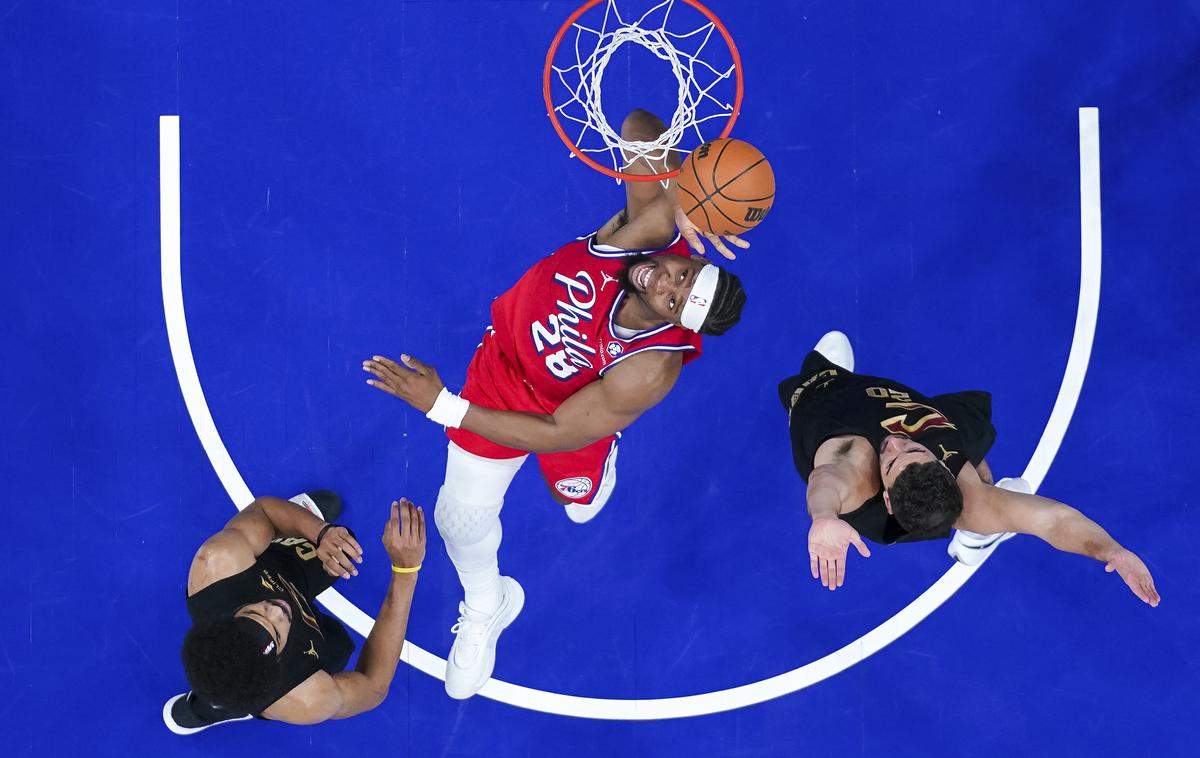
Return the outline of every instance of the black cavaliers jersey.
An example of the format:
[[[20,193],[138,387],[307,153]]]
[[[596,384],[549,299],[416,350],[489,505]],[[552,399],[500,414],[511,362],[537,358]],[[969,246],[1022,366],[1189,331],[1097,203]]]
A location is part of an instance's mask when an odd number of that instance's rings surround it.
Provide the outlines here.
[[[789,425],[795,466],[806,482],[812,471],[815,454],[822,443],[833,437],[848,435],[865,437],[877,451],[886,437],[896,434],[905,435],[932,450],[956,477],[967,461],[979,465],[995,440],[995,430],[991,423],[991,397],[988,392],[972,391],[928,397],[905,385],[889,379],[852,373],[835,365],[814,351],[809,354],[800,373],[783,381],[779,387],[781,402],[790,410]],[[865,537],[879,543],[938,538],[949,534],[911,536],[886,510],[881,491],[854,511],[840,515]]]
[[[194,623],[230,616],[242,606],[268,600],[281,599],[289,604],[293,613],[287,640],[280,657],[282,675],[276,690],[255,709],[259,713],[319,670],[335,673],[344,667],[354,647],[353,641],[335,620],[317,611],[314,597],[332,585],[334,578],[325,573],[312,543],[300,538],[281,538],[273,541],[252,566],[244,571],[216,582],[187,599],[188,611]]]

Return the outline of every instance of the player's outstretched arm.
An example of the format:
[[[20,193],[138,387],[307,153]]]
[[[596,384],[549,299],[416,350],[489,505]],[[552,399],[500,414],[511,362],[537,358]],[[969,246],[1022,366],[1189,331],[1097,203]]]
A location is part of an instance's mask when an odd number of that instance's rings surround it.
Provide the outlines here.
[[[545,453],[576,450],[624,429],[644,412],[662,400],[674,385],[683,362],[678,352],[649,351],[632,357],[609,370],[601,381],[593,382],[572,395],[552,415],[498,410],[472,403],[458,426],[501,445],[537,453]],[[367,383],[404,400],[420,412],[428,414],[444,387],[434,368],[403,354],[402,365],[378,355],[363,364],[364,370],[375,376]]]
[[[844,462],[830,462],[817,465],[809,476],[806,496],[808,511],[812,519],[808,540],[811,574],[830,590],[835,590],[844,584],[848,548],[852,543],[862,557],[870,557],[870,552],[858,533],[851,525],[838,518],[853,492],[853,468]]]
[[[264,711],[266,718],[296,724],[312,724],[331,719],[347,718],[370,710],[381,704],[386,697],[401,655],[417,576],[415,571],[401,573],[392,571],[390,585],[373,627],[360,654],[355,670],[331,675],[319,671]],[[425,520],[423,510],[404,499],[392,503],[390,517],[385,527],[382,541],[393,566],[403,569],[419,568],[425,556]]]
[[[966,501],[971,503],[955,526],[979,533],[1016,532],[1036,536],[1060,550],[1090,557],[1103,563],[1107,572],[1117,572],[1134,594],[1151,606],[1158,606],[1160,598],[1149,570],[1137,555],[1123,547],[1102,528],[1075,508],[1048,498],[1005,490],[984,484],[968,464],[958,478]]]

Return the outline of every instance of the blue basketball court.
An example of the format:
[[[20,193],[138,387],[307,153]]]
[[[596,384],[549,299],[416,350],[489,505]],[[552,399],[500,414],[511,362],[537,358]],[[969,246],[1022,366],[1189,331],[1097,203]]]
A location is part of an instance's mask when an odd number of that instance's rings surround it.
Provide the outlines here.
[[[551,128],[541,94],[545,51],[576,2],[167,3],[11,1],[0,7],[0,146],[5,307],[0,402],[7,428],[0,471],[7,488],[7,594],[0,613],[0,727],[6,755],[794,756],[1197,755],[1200,605],[1195,558],[1200,226],[1200,2],[710,2],[740,48],[746,94],[734,132],[770,158],[779,188],[772,212],[732,264],[749,292],[743,322],[686,368],[670,397],[625,432],[614,499],[591,524],[571,524],[528,462],[506,497],[501,567],[525,586],[526,610],[501,639],[494,680],[473,700],[452,701],[438,678],[462,589],[433,529],[409,624],[405,656],[386,702],[368,715],[312,727],[240,722],[179,738],[162,725],[162,702],[187,687],[180,660],[187,569],[197,547],[255,495],[336,489],[367,554],[361,573],[323,600],[362,640],[390,576],[379,537],[391,499],[406,496],[432,510],[446,465],[443,430],[363,381],[362,358],[411,352],[458,389],[496,297],[538,259],[604,222],[624,204],[623,188],[573,157]],[[976,571],[954,564],[941,540],[851,553],[845,586],[831,593],[809,576],[804,484],[795,472],[776,386],[830,328],[850,335],[860,371],[894,377],[928,393],[989,389],[999,438],[988,459],[997,476],[1026,476],[1040,493],[1078,507],[1146,561],[1164,600],[1152,610],[1099,564],[1022,536],[1005,543]],[[670,115],[674,84],[656,57],[634,48],[618,52],[603,82],[612,121],[637,104]]]

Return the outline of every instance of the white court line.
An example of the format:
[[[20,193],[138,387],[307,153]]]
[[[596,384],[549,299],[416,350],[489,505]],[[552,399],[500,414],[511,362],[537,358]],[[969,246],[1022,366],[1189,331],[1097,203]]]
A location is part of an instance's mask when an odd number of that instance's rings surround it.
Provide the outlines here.
[[[803,689],[857,664],[902,636],[954,594],[979,568],[955,563],[945,574],[906,607],[857,640],[813,662],[774,677],[725,690],[674,698],[631,700],[578,697],[540,690],[491,679],[479,693],[483,696],[515,706],[555,714],[598,719],[645,720],[699,716],[753,705]],[[188,411],[205,450],[229,496],[238,508],[244,508],[253,498],[219,437],[199,382],[187,334],[180,273],[179,204],[179,117],[163,115],[160,119],[160,188],[162,235],[162,290],[171,352]],[[1047,426],[1023,476],[1037,491],[1060,446],[1073,413],[1086,372],[1098,313],[1101,262],[1098,110],[1083,107],[1079,109],[1081,208],[1081,269],[1080,292],[1074,336],[1062,384]],[[373,619],[331,588],[317,598],[332,613],[364,637],[369,634]],[[434,678],[443,679],[445,661],[406,640],[402,660]]]

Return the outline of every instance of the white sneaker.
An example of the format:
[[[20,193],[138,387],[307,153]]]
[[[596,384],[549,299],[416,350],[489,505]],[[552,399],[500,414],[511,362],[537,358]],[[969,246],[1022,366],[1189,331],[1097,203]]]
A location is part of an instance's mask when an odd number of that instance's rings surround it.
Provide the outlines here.
[[[988,557],[997,545],[1015,536],[1015,532],[1005,532],[990,534],[981,534],[959,529],[955,533],[947,549],[948,554],[959,562],[969,566],[979,565]],[[1023,478],[1002,478],[995,486],[1006,490],[1028,494],[1032,494],[1031,486]]]
[[[855,364],[853,351],[850,341],[844,333],[835,330],[825,334],[813,349],[834,364],[853,373]]]
[[[447,659],[445,687],[448,696],[457,699],[466,699],[477,693],[491,676],[495,662],[495,649],[500,633],[513,622],[522,610],[524,602],[524,592],[518,582],[511,577],[501,576],[504,589],[502,602],[496,612],[488,616],[474,612],[466,606],[465,602],[460,602],[458,622],[450,630],[457,635]]]

